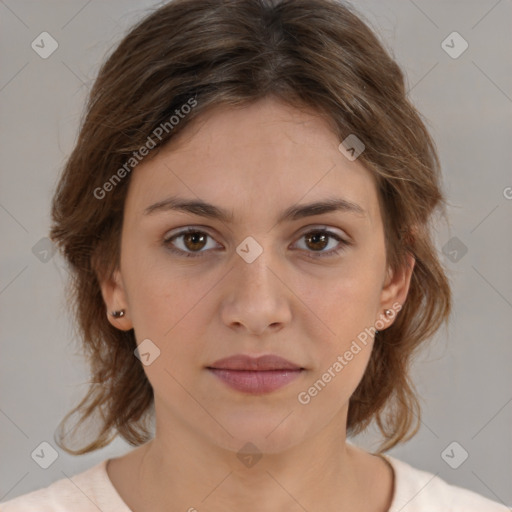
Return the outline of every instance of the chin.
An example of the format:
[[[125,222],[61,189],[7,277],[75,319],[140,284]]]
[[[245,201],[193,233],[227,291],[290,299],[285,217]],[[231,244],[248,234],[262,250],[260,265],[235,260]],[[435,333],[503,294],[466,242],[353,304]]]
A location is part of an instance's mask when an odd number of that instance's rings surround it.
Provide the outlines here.
[[[303,442],[306,436],[306,426],[298,422],[299,417],[293,418],[294,414],[284,414],[282,409],[279,414],[259,414],[242,413],[230,418],[225,417],[221,422],[231,435],[222,430],[222,435],[214,439],[215,443],[225,449],[238,453],[249,443],[255,446],[261,453],[278,453],[283,452]]]

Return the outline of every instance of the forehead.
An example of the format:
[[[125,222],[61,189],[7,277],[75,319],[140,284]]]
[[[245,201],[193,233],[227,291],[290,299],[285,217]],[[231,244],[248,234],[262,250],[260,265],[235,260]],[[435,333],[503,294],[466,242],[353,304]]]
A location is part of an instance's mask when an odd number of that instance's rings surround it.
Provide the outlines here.
[[[358,205],[365,211],[371,223],[379,213],[377,192],[373,176],[360,162],[348,160],[338,149],[340,142],[325,119],[311,109],[297,109],[273,99],[266,99],[244,107],[217,107],[200,116],[188,126],[153,158],[142,162],[134,169],[127,200],[127,207],[141,214],[151,205],[172,196],[195,198],[230,210],[241,223],[251,213],[263,216],[297,203],[309,203],[335,196]]]

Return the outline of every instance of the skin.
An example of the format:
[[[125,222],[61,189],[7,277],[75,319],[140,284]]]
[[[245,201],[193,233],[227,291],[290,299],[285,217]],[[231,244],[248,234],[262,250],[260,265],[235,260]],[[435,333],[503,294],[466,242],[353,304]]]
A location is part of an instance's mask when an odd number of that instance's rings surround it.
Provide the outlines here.
[[[160,350],[160,356],[144,369],[155,393],[156,434],[153,440],[122,457],[110,460],[107,469],[110,479],[133,512],[175,510],[223,511],[228,510],[265,511],[341,510],[383,512],[389,508],[393,494],[393,471],[383,459],[346,443],[348,401],[364,374],[374,338],[305,406],[297,401],[297,394],[308,389],[348,349],[357,335],[383,317],[384,310],[405,302],[415,262],[411,256],[406,267],[393,274],[386,267],[384,231],[375,182],[359,160],[349,161],[338,149],[339,141],[318,113],[292,108],[270,97],[243,108],[218,107],[199,118],[153,158],[143,161],[133,172],[124,211],[120,267],[110,279],[100,283],[107,311],[126,309],[126,316],[109,321],[121,330],[133,329],[138,343],[149,338]],[[298,378],[276,391],[255,397],[230,388],[204,368],[221,358],[240,353],[254,355],[277,354],[307,369]],[[172,210],[143,214],[147,207],[174,195],[204,201],[234,212],[234,221],[230,223]],[[362,206],[365,215],[337,211],[277,224],[278,214],[289,206],[323,200],[336,195]],[[341,246],[334,238],[328,238],[324,246],[307,238],[314,228],[325,228],[352,242],[337,255],[317,256]],[[249,264],[235,250],[250,235],[264,251]],[[236,453],[248,442],[253,443],[263,457],[249,468],[242,464]],[[163,241],[189,225],[209,235],[199,243],[182,236],[167,244]],[[168,246],[202,254],[196,258],[171,253]]]

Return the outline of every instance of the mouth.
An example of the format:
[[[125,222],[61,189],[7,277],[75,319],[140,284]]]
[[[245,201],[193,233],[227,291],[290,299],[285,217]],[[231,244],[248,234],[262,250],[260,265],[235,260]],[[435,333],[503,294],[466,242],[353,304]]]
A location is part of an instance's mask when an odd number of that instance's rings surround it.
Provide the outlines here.
[[[241,354],[219,360],[206,367],[207,370],[218,378],[229,387],[238,391],[250,394],[262,394],[271,392],[281,388],[301,375],[307,369],[278,356],[272,355],[267,355],[256,358]]]

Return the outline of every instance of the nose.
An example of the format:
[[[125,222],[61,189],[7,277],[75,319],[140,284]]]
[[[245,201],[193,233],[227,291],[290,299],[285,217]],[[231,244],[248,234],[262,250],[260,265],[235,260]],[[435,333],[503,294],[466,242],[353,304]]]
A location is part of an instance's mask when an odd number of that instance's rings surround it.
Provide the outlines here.
[[[275,263],[269,256],[270,251],[265,250],[253,261],[249,264],[241,258],[235,262],[234,267],[230,274],[222,305],[222,321],[230,328],[256,335],[261,335],[268,331],[275,332],[281,329],[290,322],[292,315],[290,307],[290,295],[293,295],[286,283],[286,279],[280,266]]]

